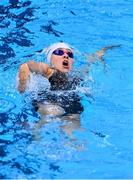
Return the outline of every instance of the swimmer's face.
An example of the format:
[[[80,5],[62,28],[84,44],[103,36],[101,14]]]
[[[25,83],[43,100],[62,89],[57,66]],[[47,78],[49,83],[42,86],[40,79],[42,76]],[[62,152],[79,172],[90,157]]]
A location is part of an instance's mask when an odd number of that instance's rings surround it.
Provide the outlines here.
[[[66,72],[68,72],[72,69],[73,61],[73,52],[71,50],[62,48],[58,48],[60,49],[56,49],[53,53],[51,57],[51,62],[54,67],[58,70],[62,72],[68,73]]]

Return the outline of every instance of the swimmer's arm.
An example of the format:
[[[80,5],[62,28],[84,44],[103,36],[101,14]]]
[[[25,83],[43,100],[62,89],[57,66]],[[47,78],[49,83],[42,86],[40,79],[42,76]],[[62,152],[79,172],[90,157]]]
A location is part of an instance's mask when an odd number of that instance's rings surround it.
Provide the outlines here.
[[[33,61],[29,61],[29,62],[22,64],[19,69],[18,78],[18,88],[19,92],[23,92],[25,91],[27,82],[30,77],[30,73],[33,72],[40,74],[48,78],[52,75],[53,71],[53,69],[52,69],[46,64],[42,62],[38,62],[38,63]]]
[[[26,87],[27,80],[28,80],[30,75],[30,71],[27,64],[25,63],[21,65],[19,69],[18,76],[18,89],[20,93],[21,91],[21,93],[25,91]]]
[[[50,77],[53,71],[48,65],[42,62],[38,62],[30,61],[25,64],[27,64],[30,71],[31,72],[36,72],[34,73],[40,74],[48,78]]]
[[[116,45],[113,45],[107,46],[94,53],[90,55],[85,54],[85,55],[87,58],[90,64],[91,63],[96,62],[97,61],[101,61],[104,65],[105,63],[105,61],[103,57],[106,52],[106,51],[111,50],[115,48],[117,48],[121,46],[120,44]]]

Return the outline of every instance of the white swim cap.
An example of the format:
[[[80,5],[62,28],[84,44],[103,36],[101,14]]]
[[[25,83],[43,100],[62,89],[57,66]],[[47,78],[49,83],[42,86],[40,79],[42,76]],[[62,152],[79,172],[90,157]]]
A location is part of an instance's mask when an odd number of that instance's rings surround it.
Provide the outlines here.
[[[46,61],[49,63],[50,63],[52,54],[56,49],[61,48],[70,49],[73,53],[73,49],[69,44],[61,42],[57,42],[59,43],[55,43],[50,46],[46,49],[46,59],[47,57]]]

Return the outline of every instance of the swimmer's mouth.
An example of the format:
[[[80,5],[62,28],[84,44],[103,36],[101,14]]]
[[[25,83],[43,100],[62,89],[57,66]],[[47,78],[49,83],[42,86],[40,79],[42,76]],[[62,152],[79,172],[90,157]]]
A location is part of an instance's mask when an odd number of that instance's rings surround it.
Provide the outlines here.
[[[69,64],[68,61],[64,60],[63,63],[63,67],[65,68],[69,68]]]

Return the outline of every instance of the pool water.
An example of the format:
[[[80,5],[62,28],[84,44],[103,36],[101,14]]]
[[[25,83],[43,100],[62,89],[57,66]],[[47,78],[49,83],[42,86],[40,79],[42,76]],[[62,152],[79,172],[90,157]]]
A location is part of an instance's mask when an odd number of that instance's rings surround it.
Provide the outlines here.
[[[0,106],[0,179],[75,179],[122,178],[133,178],[133,135],[132,131],[133,123],[133,94],[132,75],[133,69],[132,48],[133,30],[132,26],[133,22],[132,18],[133,14],[132,10],[133,6],[131,0],[119,0],[119,2],[114,0],[78,0],[74,1],[70,0],[46,0],[42,1],[28,0],[4,0],[0,2]],[[37,135],[35,138],[33,128],[41,118],[40,114],[34,111],[31,102],[31,91],[36,92],[38,87],[35,83],[25,94],[19,94],[16,87],[16,76],[20,65],[25,62],[31,59],[38,61],[44,61],[45,57],[40,51],[49,45],[59,41],[64,41],[72,45],[82,53],[93,53],[105,46],[110,45],[122,45],[118,48],[115,48],[106,52],[104,56],[106,66],[99,62],[93,63],[90,68],[86,59],[79,55],[75,56],[75,70],[79,69],[82,66],[83,73],[81,73],[85,80],[83,87],[79,87],[78,92],[82,98],[82,103],[84,110],[80,118],[80,124],[76,124],[73,133],[69,135],[65,133],[63,127],[67,127],[71,126],[71,122],[63,122],[58,118],[52,117],[48,117],[48,123],[40,125],[37,131]],[[89,74],[84,73],[85,68],[89,69]],[[41,88],[47,83],[42,81]]]

